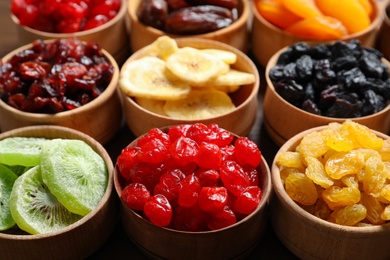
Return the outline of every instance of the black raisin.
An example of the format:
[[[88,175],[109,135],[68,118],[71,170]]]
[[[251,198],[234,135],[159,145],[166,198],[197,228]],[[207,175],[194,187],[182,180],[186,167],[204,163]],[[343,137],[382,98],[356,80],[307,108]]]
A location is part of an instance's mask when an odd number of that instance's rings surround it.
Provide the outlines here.
[[[314,63],[312,59],[309,55],[302,55],[296,62],[296,73],[300,80],[304,81],[308,81],[311,79],[313,71],[313,65]]]

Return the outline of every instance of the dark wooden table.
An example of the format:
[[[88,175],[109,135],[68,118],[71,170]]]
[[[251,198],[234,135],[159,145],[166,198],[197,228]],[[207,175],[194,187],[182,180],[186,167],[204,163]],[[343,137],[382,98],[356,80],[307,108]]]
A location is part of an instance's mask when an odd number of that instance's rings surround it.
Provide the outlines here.
[[[119,221],[116,227],[108,241],[96,252],[89,258],[94,259],[104,259],[108,258],[113,259],[148,259],[130,240],[125,233]],[[271,163],[278,148],[270,139],[266,132],[262,122],[263,118],[262,107],[262,97],[265,89],[264,82],[264,69],[259,66],[259,70],[261,77],[261,90],[259,94],[259,108],[255,124],[248,137],[257,143],[269,165]],[[264,237],[248,258],[249,259],[297,259],[291,252],[290,253],[278,239],[274,233],[270,224]],[[0,0],[0,57],[2,57],[7,53],[20,46],[18,42],[18,37],[16,27],[10,17],[9,10],[10,0]],[[125,123],[124,123],[114,138],[105,146],[111,157],[114,163],[122,149],[134,139],[133,135]],[[233,245],[234,240],[230,241]]]

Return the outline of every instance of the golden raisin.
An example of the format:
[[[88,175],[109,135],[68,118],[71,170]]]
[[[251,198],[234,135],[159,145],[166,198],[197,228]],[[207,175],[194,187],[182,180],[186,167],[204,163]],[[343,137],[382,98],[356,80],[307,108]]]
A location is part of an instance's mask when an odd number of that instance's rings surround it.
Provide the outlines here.
[[[342,225],[349,226],[353,226],[355,225],[364,219],[365,219],[367,212],[366,208],[361,204],[354,204],[338,209],[332,212],[331,217],[332,218],[333,218],[335,223]]]
[[[333,185],[334,181],[329,176],[326,172],[324,167],[322,163],[317,159],[313,157],[306,157],[307,167],[305,173],[312,181],[318,185],[319,185],[324,188],[327,188]]]
[[[303,205],[313,205],[316,201],[318,197],[317,192],[315,185],[305,174],[301,173],[292,173],[286,178],[285,183],[285,188],[288,195],[295,201]]]
[[[383,224],[384,224],[384,220],[381,218],[381,214],[383,211],[383,207],[381,203],[375,198],[364,193],[361,194],[361,199],[360,203],[364,205],[367,210],[367,212],[366,219],[371,223],[376,225]]]
[[[296,152],[289,151],[285,151],[278,154],[278,155],[276,158],[276,163],[281,166],[296,168],[303,168],[302,157],[300,153]]]
[[[329,208],[334,209],[341,206],[345,206],[354,204],[359,202],[361,197],[361,194],[358,188],[345,187],[331,186],[323,191],[322,193],[322,197],[329,207]]]
[[[335,179],[339,179],[345,175],[354,174],[358,173],[363,168],[365,164],[364,157],[361,153],[359,153],[354,150],[347,152],[342,152],[334,154],[328,159],[325,165],[325,169],[329,176]]]

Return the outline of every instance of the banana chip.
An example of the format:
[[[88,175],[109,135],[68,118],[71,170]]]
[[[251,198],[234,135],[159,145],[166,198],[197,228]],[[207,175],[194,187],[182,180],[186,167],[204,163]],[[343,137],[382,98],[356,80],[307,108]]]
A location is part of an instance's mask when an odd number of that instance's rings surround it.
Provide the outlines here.
[[[130,96],[148,98],[160,100],[173,100],[185,98],[191,90],[191,86],[185,82],[177,79],[166,69],[166,65],[164,61],[156,57],[145,57],[132,61],[122,68],[122,72],[119,81],[119,86],[125,94]]]
[[[194,86],[203,85],[208,81],[220,75],[229,72],[230,66],[215,56],[191,47],[185,47],[179,48],[176,52],[169,56],[166,62],[166,65],[176,76]]]
[[[155,113],[163,116],[167,116],[167,115],[164,110],[164,106],[166,102],[167,101],[161,100],[157,100],[153,99],[136,97],[135,99],[136,103],[145,109],[153,113]]]
[[[235,109],[235,105],[232,102],[231,98],[224,92],[216,90],[192,90],[188,97],[184,99],[172,101],[166,101],[164,108],[166,114],[170,117],[175,119],[190,120],[198,120],[205,119],[222,115],[230,112]]]
[[[235,63],[237,59],[237,55],[235,53],[228,51],[217,49],[201,49],[200,51],[208,53],[213,55],[220,59],[227,64],[229,64],[230,65]]]
[[[150,56],[159,58],[165,61],[168,57],[179,49],[177,44],[175,40],[169,37],[164,35],[159,37],[155,41],[141,49],[140,52],[140,57],[143,57]]]

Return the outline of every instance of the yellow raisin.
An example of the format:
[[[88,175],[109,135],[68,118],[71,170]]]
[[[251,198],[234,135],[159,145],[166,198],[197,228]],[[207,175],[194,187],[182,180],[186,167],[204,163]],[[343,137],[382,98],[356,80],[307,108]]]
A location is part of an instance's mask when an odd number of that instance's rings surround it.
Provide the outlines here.
[[[356,149],[348,152],[341,152],[334,154],[330,156],[325,165],[325,169],[329,176],[334,179],[339,179],[344,176],[350,174],[355,174],[359,172],[363,168],[365,164],[364,157],[361,153],[356,152]]]
[[[303,168],[302,157],[300,153],[296,152],[289,151],[285,151],[278,154],[276,158],[276,163],[281,166],[296,168]]]
[[[305,174],[301,173],[292,173],[285,179],[285,188],[288,195],[295,201],[301,204],[306,205],[313,205],[316,201],[318,197],[317,191],[315,185]]]
[[[356,147],[368,148],[373,149],[378,149],[382,148],[384,144],[384,140],[375,134],[367,127],[361,124],[354,122],[351,120],[346,120],[342,125],[343,129],[346,129],[349,133],[355,142]]]
[[[335,132],[330,136],[329,137],[327,141],[327,145],[332,149],[338,152],[342,152],[342,151],[346,152],[351,150],[354,149],[354,144],[353,140],[351,140],[349,135],[347,131],[343,131],[341,130],[337,132]]]
[[[304,158],[306,159],[307,167],[305,173],[312,181],[318,185],[319,185],[324,188],[327,188],[333,185],[334,181],[329,176],[326,172],[323,164],[317,159],[309,156],[309,157]]]
[[[381,147],[382,148],[378,150],[381,157],[383,161],[390,161],[390,138],[389,138],[385,140],[384,141],[384,145]]]
[[[359,189],[359,183],[357,179],[357,176],[355,175],[347,175],[345,176],[344,176],[340,179],[343,184],[349,187],[355,188]]]
[[[282,168],[280,171],[280,176],[283,181],[285,181],[286,178],[292,173],[300,173],[300,171],[298,169],[294,168]]]
[[[322,197],[329,207],[329,208],[334,209],[341,206],[345,206],[354,204],[359,202],[361,197],[361,193],[360,193],[359,189],[355,188],[347,187],[331,186],[323,191],[322,193]]]
[[[384,174],[385,166],[381,159],[377,157],[370,157],[366,162],[364,169],[360,174],[361,181],[363,185],[363,190],[368,194],[375,197],[379,197],[381,193],[381,190],[385,184],[386,180],[386,178]]]
[[[314,212],[313,214],[318,217],[325,220],[328,218],[331,213],[331,211],[327,204],[325,202],[322,198],[319,198],[315,204],[314,207]]]
[[[375,198],[364,193],[362,193],[360,203],[364,205],[366,207],[367,211],[366,219],[371,223],[375,225],[383,224],[385,223],[383,219],[381,218],[381,214],[383,211],[383,207],[381,203]]]
[[[361,221],[366,218],[367,210],[362,204],[358,203],[359,204],[354,204],[334,210],[331,214],[331,216],[337,224],[348,226],[353,226],[360,222]]]
[[[386,221],[390,220],[390,205],[389,205],[385,206],[385,207],[381,215],[381,218]]]
[[[320,131],[312,132],[303,137],[299,145],[297,146],[296,151],[300,153],[304,158],[309,156],[313,157],[318,158],[322,156],[330,149],[328,145],[327,144],[327,135]]]

